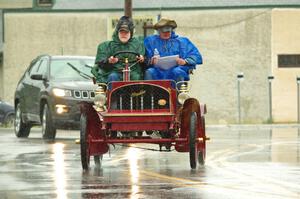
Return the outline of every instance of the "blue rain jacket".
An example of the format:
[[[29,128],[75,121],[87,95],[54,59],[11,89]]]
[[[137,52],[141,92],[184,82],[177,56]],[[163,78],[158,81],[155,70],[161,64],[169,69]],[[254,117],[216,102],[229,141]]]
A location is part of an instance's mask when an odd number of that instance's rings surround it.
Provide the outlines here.
[[[159,51],[160,57],[168,56],[173,55],[179,55],[179,57],[186,60],[187,65],[183,66],[176,66],[168,70],[164,70],[153,66],[154,65],[149,65],[150,67],[146,72],[146,79],[147,77],[147,72],[152,74],[152,79],[172,79],[176,81],[181,80],[189,80],[189,69],[195,69],[197,64],[202,64],[202,57],[196,46],[191,42],[188,38],[179,36],[172,31],[170,39],[166,40],[161,39],[159,35],[152,35],[145,38],[144,43],[146,51],[146,63],[150,63],[151,58],[153,57],[155,47]]]

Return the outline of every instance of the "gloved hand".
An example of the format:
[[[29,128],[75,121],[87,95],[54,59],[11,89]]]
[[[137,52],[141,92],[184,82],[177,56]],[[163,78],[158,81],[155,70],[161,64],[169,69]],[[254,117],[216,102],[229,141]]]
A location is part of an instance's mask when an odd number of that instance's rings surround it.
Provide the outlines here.
[[[95,63],[97,64],[99,68],[106,70],[110,70],[108,69],[112,68],[112,64],[110,64],[108,59],[102,59],[104,60],[100,60],[97,62]]]

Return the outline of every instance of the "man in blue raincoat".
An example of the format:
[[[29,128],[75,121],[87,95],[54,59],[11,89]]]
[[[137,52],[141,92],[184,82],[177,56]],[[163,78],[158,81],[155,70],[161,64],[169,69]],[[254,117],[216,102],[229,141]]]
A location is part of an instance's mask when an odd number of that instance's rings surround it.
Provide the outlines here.
[[[194,69],[195,69],[197,64],[202,64],[202,57],[196,46],[191,42],[188,38],[179,36],[175,34],[174,30],[177,26],[176,22],[173,20],[165,18],[161,18],[153,27],[158,31],[159,35],[152,35],[145,38],[144,43],[146,51],[147,63],[149,67],[145,72],[145,80],[171,79],[177,81],[189,81],[189,73]],[[178,55],[174,66],[170,68],[163,68],[157,66],[159,58],[173,55]]]

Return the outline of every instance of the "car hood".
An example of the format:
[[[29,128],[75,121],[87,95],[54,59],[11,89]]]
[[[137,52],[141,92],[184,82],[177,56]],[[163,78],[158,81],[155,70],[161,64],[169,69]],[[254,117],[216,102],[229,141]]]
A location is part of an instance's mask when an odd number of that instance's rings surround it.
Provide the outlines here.
[[[66,89],[79,90],[94,90],[98,87],[97,86],[95,83],[94,85],[92,81],[62,81],[58,82],[53,82],[53,87]]]
[[[14,106],[13,106],[10,104],[6,102],[2,101],[0,101],[0,106],[4,111],[5,109],[5,113],[6,112],[14,111]]]

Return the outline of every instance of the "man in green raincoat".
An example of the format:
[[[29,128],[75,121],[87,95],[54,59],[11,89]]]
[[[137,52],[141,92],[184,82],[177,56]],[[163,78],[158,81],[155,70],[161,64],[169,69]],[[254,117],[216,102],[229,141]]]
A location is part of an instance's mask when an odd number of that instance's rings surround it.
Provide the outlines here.
[[[126,16],[122,16],[119,20],[112,37],[112,40],[104,42],[98,45],[97,53],[95,62],[95,66],[93,67],[91,72],[95,77],[97,82],[107,83],[113,81],[119,81],[123,79],[122,75],[122,71],[125,65],[124,62],[124,58],[127,57],[129,61],[133,59],[137,63],[130,68],[130,80],[141,80],[143,77],[142,64],[144,60],[145,49],[142,41],[134,37],[133,38],[134,25],[132,19]],[[139,56],[129,53],[123,53],[113,57],[114,54],[121,51],[131,51],[135,52],[139,54]]]

